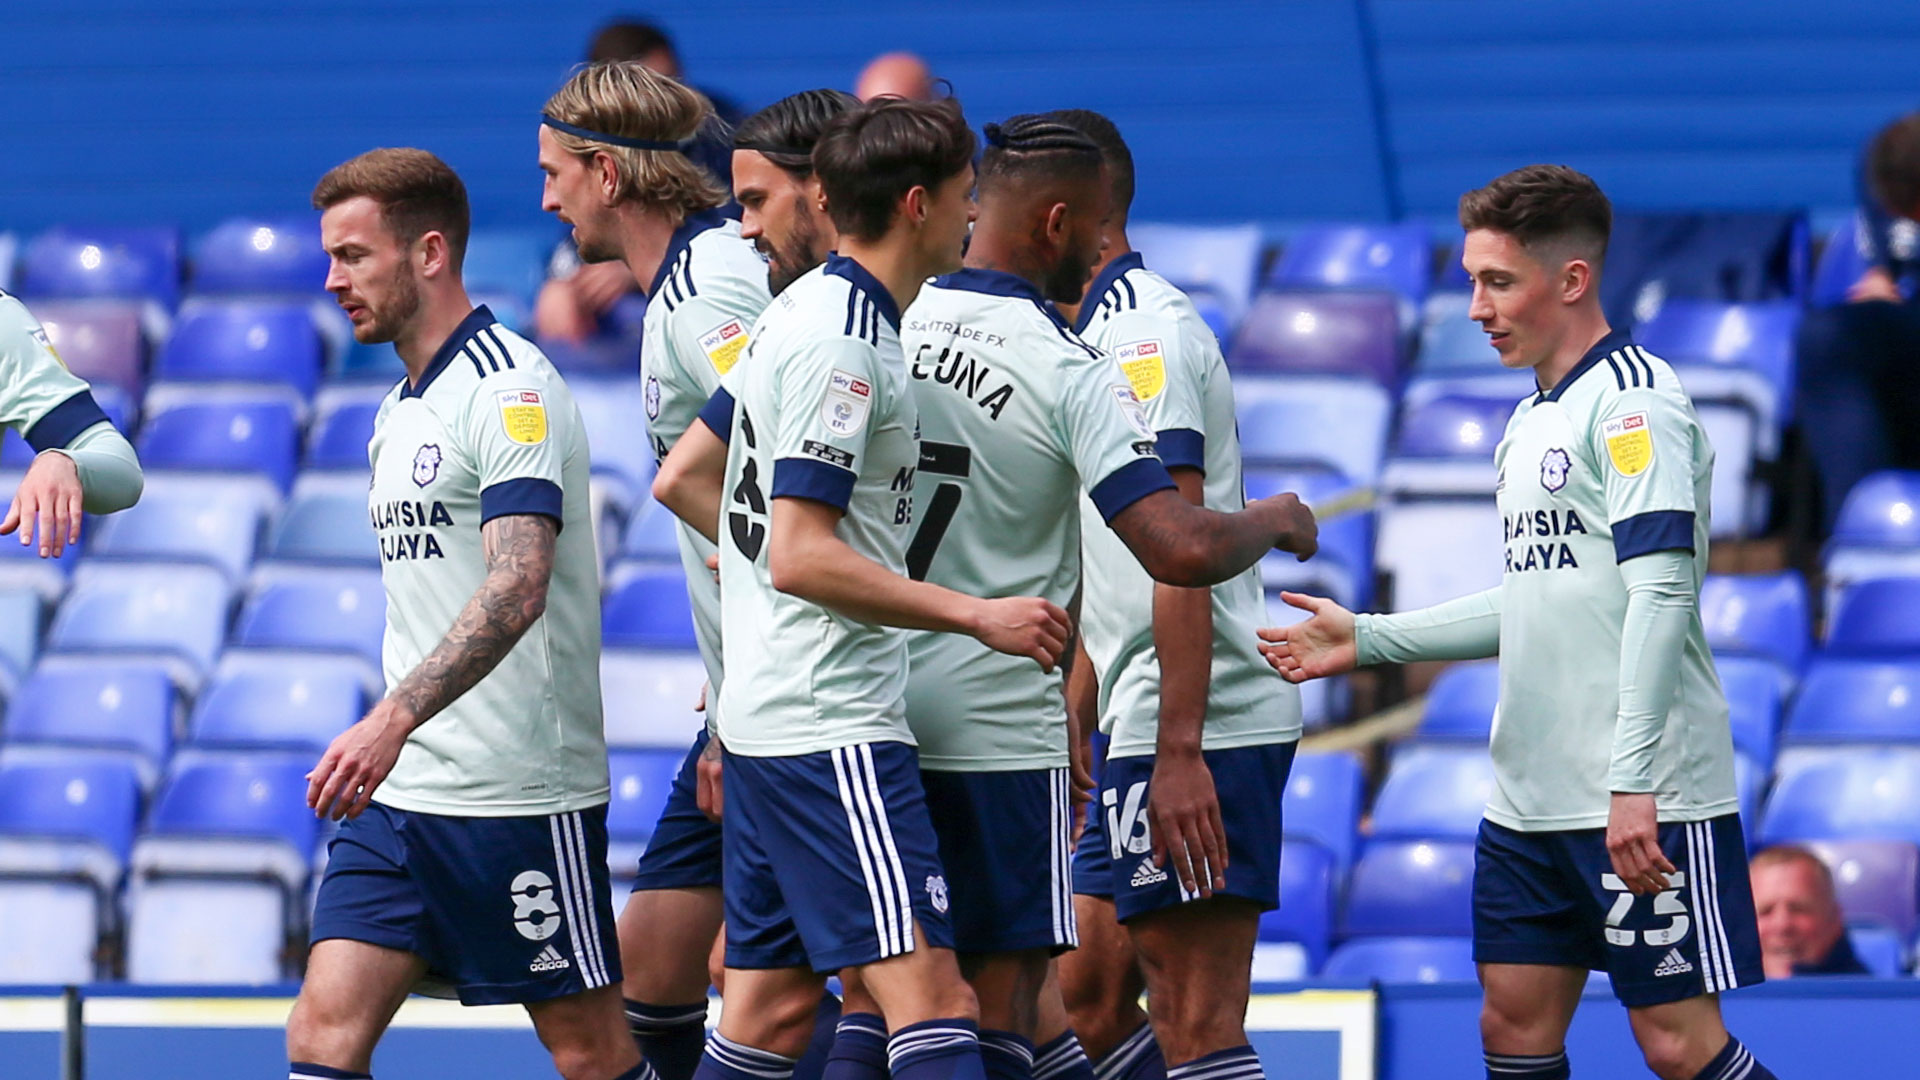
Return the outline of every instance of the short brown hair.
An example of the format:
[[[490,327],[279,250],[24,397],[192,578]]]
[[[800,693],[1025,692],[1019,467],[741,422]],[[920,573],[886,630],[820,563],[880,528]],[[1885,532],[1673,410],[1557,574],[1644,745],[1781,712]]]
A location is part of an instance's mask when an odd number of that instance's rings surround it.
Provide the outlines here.
[[[1817,877],[1822,881],[1824,890],[1830,899],[1834,893],[1834,885],[1831,868],[1811,850],[1797,845],[1782,844],[1769,847],[1755,854],[1749,862],[1749,871],[1753,872],[1769,865],[1799,863],[1813,867]]]
[[[1558,165],[1532,165],[1502,175],[1485,186],[1465,193],[1459,200],[1459,221],[1466,231],[1485,229],[1510,235],[1531,251],[1563,244],[1598,268],[1604,261],[1613,218],[1610,202],[1593,179],[1569,167]]]
[[[611,61],[582,65],[546,103],[543,114],[562,123],[617,137],[687,143],[715,120],[713,107],[704,95],[672,78],[658,74],[637,61]],[[619,180],[618,198],[663,209],[676,218],[724,204],[728,194],[719,181],[684,152],[623,147],[552,129],[559,146],[585,158],[604,152],[613,160]]]
[[[866,241],[877,240],[890,229],[901,199],[915,186],[932,190],[961,172],[972,162],[977,142],[957,102],[950,99],[928,102],[881,98],[844,113],[835,119],[813,149],[812,163],[826,197],[829,214],[839,234]]]
[[[404,244],[411,244],[429,231],[438,231],[446,238],[453,267],[457,269],[463,261],[470,230],[470,208],[464,183],[444,161],[428,151],[414,148],[379,148],[362,154],[331,169],[319,180],[311,196],[313,208],[323,211],[355,197],[367,197],[381,205],[383,225]]]
[[[1867,178],[1873,195],[1888,213],[1907,218],[1920,217],[1920,111],[1902,117],[1880,131],[1870,143],[1867,158]]]

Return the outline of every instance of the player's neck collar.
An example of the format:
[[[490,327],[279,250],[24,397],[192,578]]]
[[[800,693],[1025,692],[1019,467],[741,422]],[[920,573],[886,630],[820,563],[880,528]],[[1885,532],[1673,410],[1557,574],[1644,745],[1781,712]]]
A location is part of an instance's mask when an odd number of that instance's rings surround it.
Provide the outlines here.
[[[853,259],[833,252],[828,255],[823,268],[824,273],[841,277],[851,282],[858,289],[868,295],[882,315],[897,333],[900,326],[900,315],[897,303],[888,288],[870,272]]]
[[[716,209],[707,209],[688,214],[670,236],[661,262],[647,291],[649,298],[657,295],[664,285],[674,265],[696,236],[713,228],[720,227],[727,219]]]
[[[1614,329],[1592,346],[1577,364],[1550,390],[1539,392],[1538,400],[1544,402],[1557,402],[1573,382],[1611,353],[1632,344],[1630,333],[1624,329]]]
[[[1101,301],[1118,279],[1130,270],[1144,268],[1144,259],[1138,251],[1129,251],[1112,259],[1091,282],[1084,296],[1072,329],[1077,333],[1082,333],[1090,322]]]
[[[435,354],[432,360],[423,372],[417,384],[406,378],[402,379],[401,398],[423,396],[429,386],[467,343],[479,332],[497,321],[485,304],[475,308],[456,328]]]
[[[1030,301],[1052,322],[1063,330],[1067,329],[1067,324],[1056,309],[1033,282],[1008,272],[982,268],[965,268],[936,278],[933,283],[938,287]]]

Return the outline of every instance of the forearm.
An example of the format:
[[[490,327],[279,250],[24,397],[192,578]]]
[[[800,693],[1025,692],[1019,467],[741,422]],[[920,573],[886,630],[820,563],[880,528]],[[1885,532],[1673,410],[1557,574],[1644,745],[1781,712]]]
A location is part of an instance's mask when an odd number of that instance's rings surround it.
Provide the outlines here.
[[[1289,540],[1274,508],[1259,502],[1238,513],[1220,513],[1193,504],[1171,489],[1147,495],[1114,516],[1110,524],[1147,571],[1157,582],[1184,587],[1203,587],[1226,581],[1250,567],[1276,546],[1286,547]]]
[[[695,420],[661,464],[651,488],[655,499],[713,543],[719,543],[719,523],[724,500],[726,445],[702,420]]]
[[[1099,727],[1098,678],[1079,632],[1076,618],[1075,639],[1067,666],[1065,682],[1065,694],[1070,726],[1070,737],[1084,741]]]
[[[1390,615],[1360,614],[1355,617],[1355,643],[1359,665],[1437,660],[1481,659],[1499,655],[1500,588],[1495,588],[1416,611]]]
[[[1160,670],[1159,716],[1157,754],[1199,753],[1207,709],[1213,638],[1212,597],[1209,589],[1193,589],[1155,584],[1153,602],[1153,637]]]
[[[75,463],[83,494],[83,508],[87,513],[102,514],[123,510],[135,504],[143,491],[143,475],[135,452],[124,436],[109,424],[98,423],[81,434],[69,446],[52,451],[65,454]]]
[[[1627,585],[1628,598],[1622,637],[1618,712],[1609,777],[1609,790],[1621,793],[1648,793],[1654,791],[1653,762],[1677,693],[1682,659],[1695,603],[1689,554],[1682,551],[1663,551],[1627,560],[1619,569]]]
[[[860,622],[909,629],[971,634],[976,630],[977,601],[972,597],[898,574],[861,554],[833,533],[813,534],[782,530],[782,500],[775,500],[770,570],[775,588]]]

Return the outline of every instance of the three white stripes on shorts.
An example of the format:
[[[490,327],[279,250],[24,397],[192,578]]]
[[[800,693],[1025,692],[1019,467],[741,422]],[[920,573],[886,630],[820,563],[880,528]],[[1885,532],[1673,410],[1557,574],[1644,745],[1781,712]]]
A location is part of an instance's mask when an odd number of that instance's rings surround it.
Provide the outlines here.
[[[1072,894],[1071,839],[1072,809],[1069,770],[1063,767],[1049,770],[1051,819],[1050,828],[1051,895],[1054,939],[1056,944],[1067,947],[1078,947],[1077,923]]]
[[[584,827],[578,812],[548,816],[559,878],[558,887],[574,958],[585,984],[589,989],[607,985],[612,981],[608,972],[594,898]]]
[[[1740,986],[1720,909],[1713,829],[1710,821],[1684,823],[1689,865],[1687,881],[1694,912],[1698,920],[1697,935],[1705,991],[1712,994]]]
[[[874,764],[871,743],[829,750],[841,799],[872,906],[881,959],[913,951],[913,909],[904,868],[895,845]]]

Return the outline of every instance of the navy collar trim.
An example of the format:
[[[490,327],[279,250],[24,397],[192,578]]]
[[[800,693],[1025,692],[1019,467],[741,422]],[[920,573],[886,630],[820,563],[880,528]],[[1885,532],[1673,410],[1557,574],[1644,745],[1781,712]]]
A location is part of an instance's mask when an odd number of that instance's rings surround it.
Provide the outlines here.
[[[436,353],[416,384],[411,379],[402,379],[401,398],[423,396],[429,386],[468,342],[484,329],[496,323],[496,319],[486,305],[480,305],[464,318]]]
[[[1556,385],[1552,390],[1540,390],[1537,400],[1545,402],[1557,402],[1576,379],[1595,366],[1608,355],[1633,343],[1629,332],[1623,328],[1611,331],[1591,348],[1573,368]]]
[[[978,268],[963,269],[934,279],[934,286],[1031,301],[1055,327],[1064,332],[1071,329],[1057,309],[1032,282],[1011,273],[998,270]]]
[[[671,235],[662,260],[647,291],[649,299],[658,294],[682,254],[687,250],[694,238],[708,230],[724,225],[727,219],[716,209],[708,209],[687,215]]]
[[[1129,251],[1111,260],[1091,282],[1084,296],[1072,329],[1077,333],[1082,333],[1090,322],[1101,300],[1118,279],[1130,270],[1144,269],[1144,259],[1138,251]]]
[[[854,259],[834,253],[829,254],[823,266],[824,273],[841,277],[851,282],[858,289],[867,294],[881,314],[897,333],[901,322],[899,308],[889,289]]]

